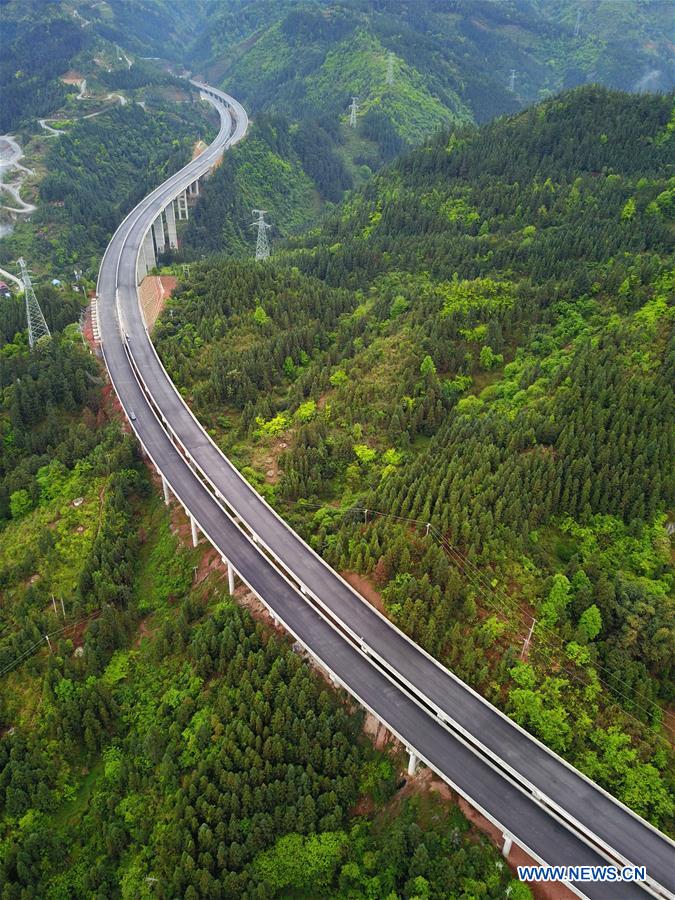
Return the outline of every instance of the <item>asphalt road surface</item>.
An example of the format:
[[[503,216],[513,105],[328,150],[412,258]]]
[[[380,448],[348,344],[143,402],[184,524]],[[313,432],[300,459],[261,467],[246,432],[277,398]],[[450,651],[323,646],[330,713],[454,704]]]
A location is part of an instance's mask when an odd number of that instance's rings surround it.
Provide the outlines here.
[[[226,97],[233,114],[218,104],[222,124],[217,139],[195,160],[153,192],[124,220],[108,247],[100,270],[98,315],[106,363],[123,407],[137,416],[132,423],[138,437],[183,504],[193,513],[211,540],[292,631],[363,702],[448,779],[541,859],[553,864],[603,864],[602,856],[552,817],[547,807],[558,807],[627,863],[647,866],[648,874],[675,897],[675,850],[672,842],[642,821],[526,734],[423,652],[364,601],[282,522],[224,458],[189,412],[162,367],[147,336],[136,293],[136,257],[147,227],[177,193],[212,165],[224,148],[242,138],[247,128],[246,112],[232,98]],[[396,684],[326,620],[230,520],[161,426],[130,368],[130,352],[154,403],[191,456],[236,513],[319,603],[366,644],[370,656],[384,661]],[[644,896],[642,889],[632,884],[588,884],[576,886],[588,897],[609,898]],[[456,730],[481,744],[480,755],[468,748],[427,708],[430,704],[458,725]],[[531,789],[523,791],[490,764],[490,758],[511,770],[516,779]],[[425,708],[413,700],[410,693],[425,697]]]

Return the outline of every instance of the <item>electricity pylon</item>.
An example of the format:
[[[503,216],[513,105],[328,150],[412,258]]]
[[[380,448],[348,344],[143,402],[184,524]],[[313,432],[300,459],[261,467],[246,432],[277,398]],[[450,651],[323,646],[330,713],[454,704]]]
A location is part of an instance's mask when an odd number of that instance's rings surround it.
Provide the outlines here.
[[[358,109],[358,97],[353,97],[352,102],[349,108],[350,110],[350,117],[349,124],[352,128],[356,128],[357,123],[357,119],[356,117]]]
[[[21,270],[21,278],[23,282],[24,288],[26,315],[28,330],[29,345],[32,350],[42,338],[50,338],[51,335],[45,319],[34,292],[24,258],[17,260]]]
[[[580,7],[577,12],[576,22],[574,32],[574,36],[577,37],[579,36],[580,32],[581,16],[582,12]]]
[[[253,209],[253,214],[258,216],[257,220],[251,224],[258,229],[257,236],[255,260],[261,260],[269,259],[270,254],[270,247],[267,232],[272,226],[264,221],[265,210]]]
[[[509,79],[509,86],[508,88],[511,93],[514,93],[515,91],[516,69],[512,69]]]
[[[387,61],[387,65],[386,84],[391,87],[394,83],[394,56],[393,52],[389,52]]]

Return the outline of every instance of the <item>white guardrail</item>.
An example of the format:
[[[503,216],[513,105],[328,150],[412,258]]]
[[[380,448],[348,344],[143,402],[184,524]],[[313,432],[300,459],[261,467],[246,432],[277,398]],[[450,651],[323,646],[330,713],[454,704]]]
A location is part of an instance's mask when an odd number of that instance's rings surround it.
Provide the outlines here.
[[[369,611],[378,617],[439,669],[485,706],[562,765],[613,802],[642,825],[669,842],[675,851],[675,843],[651,824],[544,744],[507,716],[410,638],[376,608],[368,604]],[[309,553],[320,562],[330,576],[338,579],[361,603],[365,603],[363,597],[310,546],[292,528],[231,462],[197,418],[178,390],[159,355],[146,327],[147,340],[167,380],[178,399],[231,472],[236,475],[287,531],[291,532]],[[613,861],[618,860],[625,865],[636,865],[632,860],[620,855],[568,812],[520,773],[507,764],[491,749],[476,741],[482,752],[490,756],[501,766],[505,767],[531,791],[532,795],[544,798],[549,807],[564,817],[579,831],[584,833],[598,846],[602,846]],[[172,437],[181,447],[193,466],[197,468],[218,500],[224,499],[215,482],[195,458],[191,451],[163,415],[153,400],[153,405]],[[388,667],[415,692],[441,717],[448,717],[449,713],[441,708],[401,674],[372,648],[370,653]],[[256,543],[265,549],[278,565],[287,568],[285,560],[253,530],[249,529]],[[329,615],[335,615],[325,604],[319,595],[294,575],[303,593],[319,603]],[[244,514],[231,501],[226,511],[240,527],[245,523]],[[453,720],[453,725],[470,740],[477,740],[459,724]],[[142,387],[148,397],[152,397],[140,371],[136,366],[137,377],[142,380]],[[345,621],[340,620],[343,627],[361,640]],[[668,892],[657,896],[673,896]],[[219,98],[211,92],[212,97]]]
[[[373,648],[342,619],[337,615],[287,567],[283,559],[252,529],[235,508],[222,494],[179,436],[156,404],[133,357],[131,342],[125,341],[128,357],[135,377],[158,421],[174,445],[185,457],[193,473],[207,489],[220,508],[254,546],[271,560],[287,582],[302,595],[333,629],[349,639],[353,647],[377,667],[388,680],[401,690],[421,708],[435,716],[441,726],[557,821],[606,858],[609,863],[621,866],[632,866],[636,864],[619,853],[580,822],[486,746],[413,684]],[[421,752],[408,740],[401,737],[385,720],[383,724],[420,758],[503,831],[508,831],[427,760]],[[672,896],[657,883],[640,885],[655,897],[668,898]],[[181,501],[187,515],[193,518],[204,535],[218,549],[193,512]],[[378,718],[382,720],[347,684],[337,679],[356,699]],[[333,678],[334,673],[309,649],[312,655]],[[617,803],[616,799],[581,774],[577,773]],[[533,852],[514,836],[514,840],[529,853]],[[284,624],[288,631],[296,637],[295,632]],[[259,598],[270,609],[265,598]],[[528,738],[535,740],[526,732]]]
[[[287,568],[285,561],[247,524],[241,512],[224,497],[209,474],[200,464],[158,407],[133,356],[133,348],[124,334],[124,344],[132,371],[153,413],[172,442],[186,458],[193,473],[207,489],[219,507],[257,549],[273,560],[284,579],[301,594],[333,629],[349,640],[353,647],[419,706],[434,717],[441,726],[519,790],[612,864],[634,865],[633,861],[620,854],[519,773],[483,744],[450,715],[401,674],[383,657],[372,648],[344,621],[325,605],[322,599]],[[399,630],[375,608],[368,608],[463,688],[573,772],[662,837],[660,832],[589,779],[498,710]],[[510,834],[507,829],[425,758],[422,754],[385,721],[385,726],[403,743],[497,827]],[[324,669],[378,719],[383,720],[354,690],[326,666],[267,602],[262,596],[262,601],[271,612]],[[148,335],[148,341],[176,395],[225,463],[241,480],[245,480],[199,423],[170,378]],[[144,450],[176,496],[202,532],[218,551],[223,552],[200,522],[198,516],[187,508],[179,493],[163,474],[143,443],[133,421],[129,422]],[[230,102],[230,109],[239,104],[219,92],[195,82],[206,94],[210,102]],[[305,548],[311,553],[363,603],[363,598],[308,545],[303,542]],[[656,897],[673,897],[660,885],[653,882],[640,885]],[[292,530],[263,497],[255,492],[258,498],[286,529]],[[192,170],[176,188],[175,197],[197,176]],[[537,860],[544,862],[532,849],[527,847],[513,835],[518,844]],[[138,206],[145,206],[165,185],[160,185]],[[145,236],[152,226],[152,215],[137,247],[138,256]],[[127,218],[135,213],[139,219],[147,210],[137,207]],[[567,885],[580,896],[585,896],[571,885]],[[118,318],[121,323],[121,311],[118,304]],[[229,137],[222,146],[229,146]],[[247,482],[249,490],[255,489]]]

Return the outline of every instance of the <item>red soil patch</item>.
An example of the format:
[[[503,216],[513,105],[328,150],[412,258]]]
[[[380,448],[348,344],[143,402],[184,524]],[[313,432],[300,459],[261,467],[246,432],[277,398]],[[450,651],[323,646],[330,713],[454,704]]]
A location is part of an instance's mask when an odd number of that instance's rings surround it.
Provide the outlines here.
[[[198,585],[214,572],[222,573],[226,572],[226,568],[218,552],[209,544],[206,544],[206,549],[199,562],[195,577],[195,585]]]
[[[66,84],[74,84],[79,85],[84,79],[84,75],[83,75],[75,70],[70,70],[60,77],[61,81]]]
[[[324,409],[330,392],[327,392],[321,395],[317,401],[317,407],[320,411]]]
[[[401,747],[400,743],[375,716],[367,711],[364,723],[364,731],[371,739],[376,749],[383,750],[388,747],[392,749],[397,746]]]
[[[102,401],[97,418],[97,424],[101,425],[110,420],[116,420],[121,421],[122,430],[129,433],[130,429],[124,412],[113,388],[110,383],[106,383],[102,390]]]
[[[75,648],[83,646],[84,640],[84,635],[91,622],[98,618],[101,612],[97,612],[92,618],[68,627],[63,634],[71,640]]]
[[[151,332],[157,319],[165,307],[166,303],[176,288],[177,280],[176,276],[149,276],[144,278],[139,290],[142,311],[147,327]]]
[[[380,594],[368,579],[352,571],[344,571],[340,573],[347,582],[373,606],[386,616],[387,615],[384,603]]]
[[[134,643],[134,647],[138,648],[143,638],[151,637],[155,631],[148,626],[147,618],[145,618],[140,621],[138,631],[138,635]]]
[[[200,140],[195,143],[193,149],[192,156],[192,160],[193,160],[202,154],[208,145],[204,141]]]

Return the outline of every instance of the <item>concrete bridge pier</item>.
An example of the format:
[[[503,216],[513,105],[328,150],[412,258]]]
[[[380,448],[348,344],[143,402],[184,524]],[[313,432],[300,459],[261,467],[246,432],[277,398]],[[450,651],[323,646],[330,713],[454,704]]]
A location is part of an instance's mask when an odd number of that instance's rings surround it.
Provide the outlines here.
[[[176,199],[177,200],[178,220],[188,220],[189,216],[187,200],[187,193],[185,190],[180,193]]]
[[[137,259],[136,272],[136,280],[137,284],[140,284],[147,273],[148,269],[147,263],[145,255],[144,245],[141,245]]]
[[[418,757],[412,749],[408,748],[409,760],[408,762],[407,773],[411,777],[415,775],[418,762]]]
[[[146,233],[143,243],[143,248],[145,256],[146,266],[148,271],[156,266],[155,251],[152,233],[152,229],[149,229]]]
[[[168,483],[162,475],[162,485],[164,501],[168,507],[170,500],[170,491]]]
[[[502,850],[502,854],[504,858],[508,858],[510,852],[512,847],[513,841],[512,837],[508,833],[503,835],[504,840]]]
[[[199,539],[199,530],[196,521],[193,516],[190,516],[191,530],[192,541],[193,547],[197,547]]]
[[[165,236],[163,220],[161,212],[160,213],[153,223],[152,229],[155,243],[158,253],[164,253],[166,245],[165,240]]]
[[[164,210],[167,225],[168,239],[170,249],[174,250],[178,248],[177,239],[176,220],[175,215],[174,202],[172,200]]]
[[[231,596],[233,594],[235,587],[235,572],[234,568],[227,558],[223,557],[223,562],[227,565],[228,583],[228,590]]]

